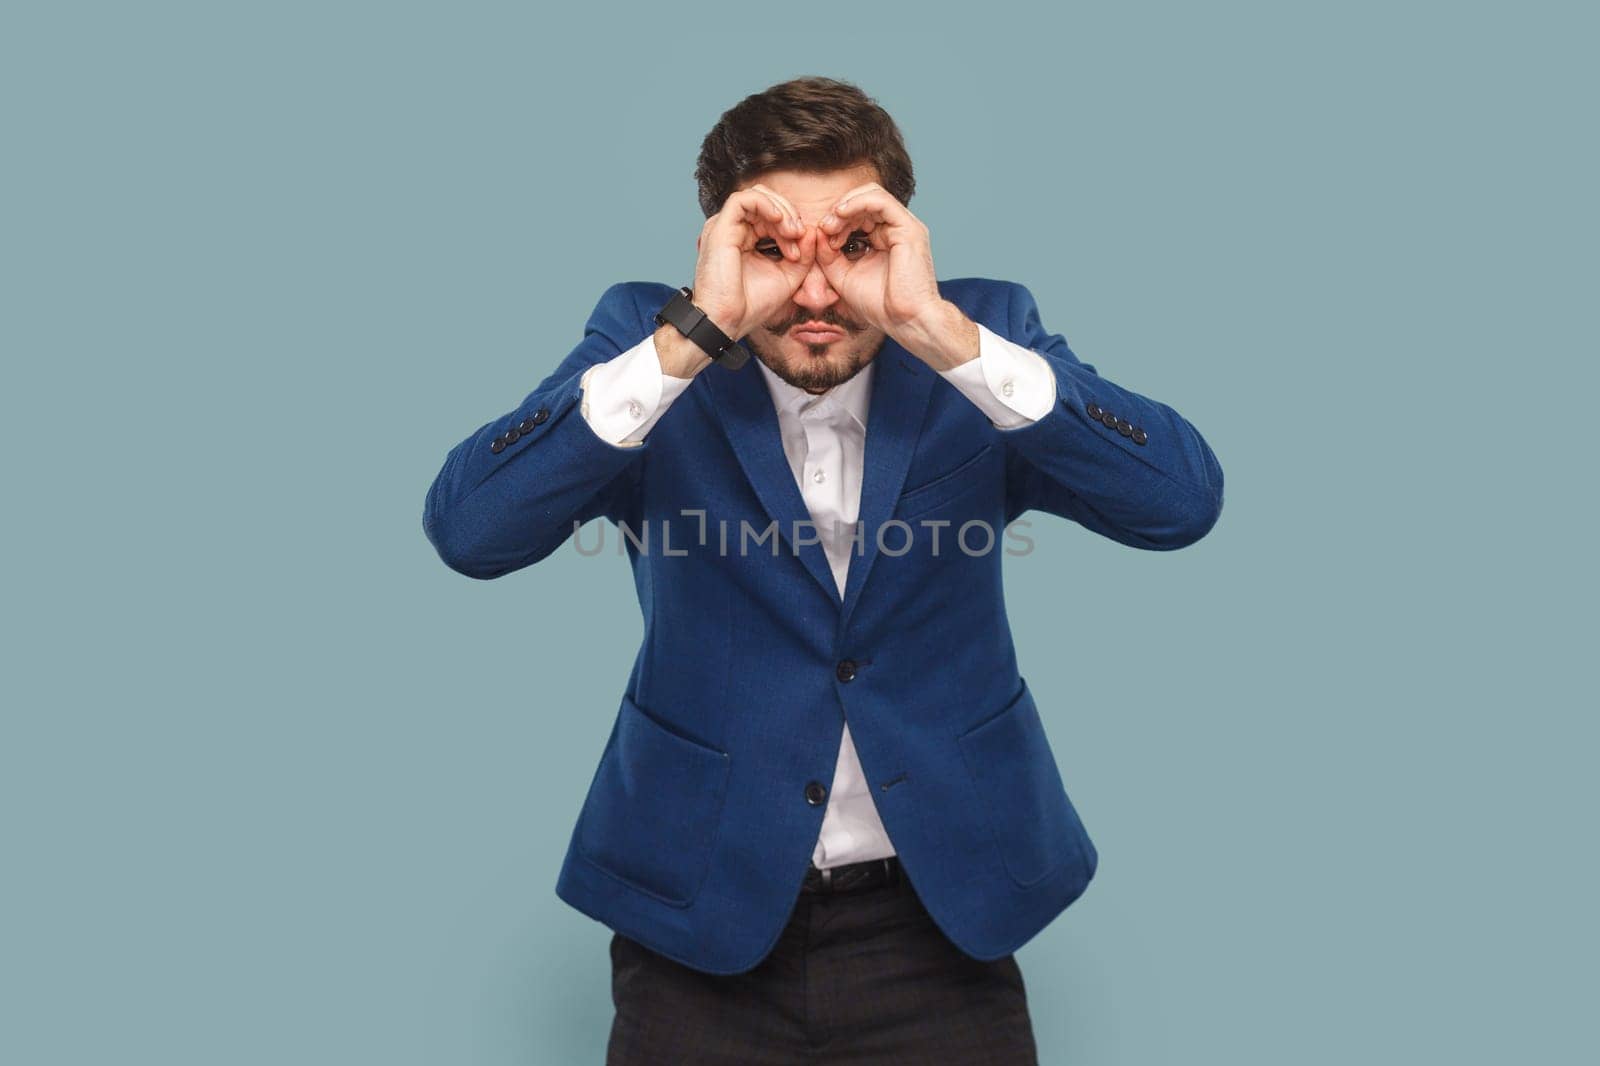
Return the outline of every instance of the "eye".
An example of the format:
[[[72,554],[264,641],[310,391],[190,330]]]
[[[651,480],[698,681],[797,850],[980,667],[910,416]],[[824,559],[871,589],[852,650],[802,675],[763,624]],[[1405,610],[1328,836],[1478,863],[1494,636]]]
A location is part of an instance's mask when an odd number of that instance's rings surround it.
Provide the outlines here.
[[[858,230],[851,233],[845,244],[839,250],[849,258],[859,258],[873,248],[865,232]],[[853,245],[857,246],[859,254],[853,255],[850,250]]]
[[[755,246],[755,251],[760,254],[765,255],[770,252],[775,254],[766,257],[773,259],[782,259],[783,255],[782,251],[778,246],[775,240],[771,238],[764,238]]]

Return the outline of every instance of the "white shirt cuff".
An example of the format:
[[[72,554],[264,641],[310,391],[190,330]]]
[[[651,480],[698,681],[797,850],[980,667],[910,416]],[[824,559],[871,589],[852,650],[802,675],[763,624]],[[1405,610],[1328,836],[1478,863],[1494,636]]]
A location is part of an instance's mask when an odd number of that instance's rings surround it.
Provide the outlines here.
[[[1056,382],[1054,373],[1047,361],[1037,353],[999,336],[980,323],[976,323],[979,330],[979,357],[939,374],[975,403],[998,429],[1013,429],[1031,424],[1048,413],[1056,399]]]
[[[624,447],[637,446],[677,397],[691,384],[691,379],[673,377],[663,373],[652,333],[634,347],[606,361],[589,367],[579,381],[582,392],[581,413],[596,435],[611,444]]]

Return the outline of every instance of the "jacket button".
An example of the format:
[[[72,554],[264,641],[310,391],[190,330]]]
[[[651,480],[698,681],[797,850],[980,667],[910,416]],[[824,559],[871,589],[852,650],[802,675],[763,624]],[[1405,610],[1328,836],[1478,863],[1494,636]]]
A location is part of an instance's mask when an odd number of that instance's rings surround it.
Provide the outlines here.
[[[532,431],[537,424],[533,421],[531,417],[527,417],[519,424],[518,428],[522,434],[526,434]]]
[[[1095,402],[1090,401],[1085,405],[1085,410],[1090,419],[1099,420],[1102,415],[1102,410]]]
[[[490,446],[491,452],[497,454],[503,451],[506,446],[506,442],[503,438],[497,437],[492,442]]]
[[[1115,429],[1117,425],[1117,419],[1115,415],[1108,410],[1103,410],[1100,421],[1108,428]]]
[[[1119,433],[1126,437],[1131,436],[1132,430],[1132,424],[1125,420],[1117,420],[1116,427]]]
[[[846,659],[839,662],[836,668],[836,675],[839,681],[848,683],[853,680],[856,675],[856,671],[857,665],[855,661],[850,659]]]
[[[531,419],[535,425],[543,424],[549,417],[549,411],[547,407],[541,407],[533,414]]]
[[[1131,434],[1131,438],[1136,444],[1141,445],[1146,444],[1148,437],[1146,432],[1141,427],[1133,427]]]
[[[820,782],[812,781],[805,786],[805,797],[808,803],[813,806],[821,805],[825,801],[828,791]]]

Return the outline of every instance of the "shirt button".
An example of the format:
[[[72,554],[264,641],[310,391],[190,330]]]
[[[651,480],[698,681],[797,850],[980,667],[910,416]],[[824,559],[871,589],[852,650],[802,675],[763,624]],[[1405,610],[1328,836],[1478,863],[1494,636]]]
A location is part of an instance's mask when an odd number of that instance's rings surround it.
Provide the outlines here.
[[[814,483],[820,484],[825,481],[825,473],[820,467],[814,471],[812,479],[813,479]]]
[[[630,401],[628,405],[628,412],[631,417],[637,418],[642,415],[642,406],[636,401]]]
[[[1001,384],[1001,391],[1002,395],[1009,397],[1013,395],[1014,389],[1014,385],[1012,379],[1004,379]]]

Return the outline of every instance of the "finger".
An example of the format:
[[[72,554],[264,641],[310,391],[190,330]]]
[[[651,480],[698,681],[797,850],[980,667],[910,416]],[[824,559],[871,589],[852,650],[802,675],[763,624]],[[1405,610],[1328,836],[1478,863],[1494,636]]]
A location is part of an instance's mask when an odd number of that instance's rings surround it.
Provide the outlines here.
[[[875,215],[865,212],[857,212],[855,217],[840,217],[831,213],[819,224],[825,238],[825,242],[835,249],[840,249],[853,234],[869,235],[883,223]]]
[[[778,207],[783,216],[771,235],[785,258],[791,261],[798,261],[801,255],[797,238],[804,234],[806,228],[792,208],[783,198],[771,190],[758,186],[753,186],[752,191],[759,191]]]
[[[837,289],[841,284],[850,264],[844,255],[833,248],[831,242],[818,230],[815,240],[815,255],[816,261],[830,285]]]
[[[839,250],[854,236],[868,237],[884,224],[874,218],[860,218],[855,220],[848,220],[848,224],[836,226],[831,234],[820,230],[822,242],[834,250]],[[884,240],[874,243],[874,247],[885,248],[890,243]]]
[[[803,254],[799,238],[803,238],[807,229],[800,220],[797,212],[781,197],[774,193],[769,193],[785,212],[785,220],[782,227],[785,232],[775,237],[786,258],[793,262],[800,262]]]
[[[810,270],[815,258],[815,230],[810,230],[796,242],[797,254],[793,260],[786,259],[776,263],[786,274],[794,285],[798,286],[799,282]]]
[[[832,236],[828,237],[827,243],[836,250],[841,249],[853,236],[869,237],[883,225],[875,219],[863,218],[856,221],[849,225],[840,227],[837,233]],[[875,247],[883,247],[890,243],[886,241],[872,242],[868,241]]]
[[[869,182],[855,187],[841,195],[836,203],[851,199],[859,194],[873,190],[886,192],[881,184],[876,182]]]
[[[819,236],[813,227],[798,241],[800,250],[799,258],[793,262],[786,261],[779,264],[788,276],[791,292],[796,290],[803,284],[816,262],[816,247],[820,243]]]
[[[816,260],[820,247],[825,243],[820,232],[813,227],[807,227],[800,241],[800,254],[799,263],[808,273],[811,263]]]
[[[784,217],[782,210],[770,197],[756,190],[742,190],[730,196],[717,216],[719,228],[743,250],[750,251],[760,237],[769,236],[779,240],[778,228]]]
[[[881,221],[891,224],[903,224],[913,216],[898,201],[882,190],[867,190],[846,196],[834,205],[828,216],[832,221],[825,227],[835,231],[847,221],[855,221],[857,225],[866,220]]]
[[[816,261],[826,275],[833,262],[839,258],[839,253],[833,249],[822,233],[818,229],[814,244]]]
[[[771,197],[785,211],[792,234],[797,238],[803,234],[805,227],[798,211],[790,201],[780,193],[766,185],[761,183],[756,183],[751,187],[763,192]]]
[[[779,193],[760,183],[751,186],[751,191],[757,191],[768,197],[783,211],[784,217],[773,237],[785,257],[797,262],[800,256],[797,240],[804,233],[806,228],[792,204]]]
[[[857,186],[841,195],[835,202],[834,208],[825,214],[820,224],[827,226],[837,226],[839,222],[836,213],[837,208],[841,205],[851,201],[860,194],[873,190],[882,190],[882,186],[874,182]]]
[[[927,227],[892,195],[881,189],[872,189],[847,195],[836,204],[823,224],[824,231],[836,237],[848,224],[871,234],[880,225],[888,226],[890,242],[927,237]]]

